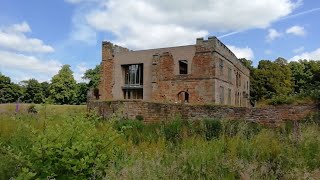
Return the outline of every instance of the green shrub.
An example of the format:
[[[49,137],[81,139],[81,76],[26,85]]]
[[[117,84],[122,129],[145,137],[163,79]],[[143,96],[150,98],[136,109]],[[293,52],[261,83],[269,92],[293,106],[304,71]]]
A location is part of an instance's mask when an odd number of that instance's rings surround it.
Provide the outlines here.
[[[34,114],[38,113],[38,112],[35,105],[33,104],[32,104],[28,107],[27,112],[30,113]]]
[[[212,139],[217,138],[219,137],[222,130],[222,125],[220,120],[212,119],[206,119],[204,120],[205,126],[205,136],[207,140],[211,140]]]
[[[278,105],[289,104],[293,104],[295,102],[295,98],[291,96],[287,96],[281,95],[283,96],[275,96],[269,100],[268,99],[268,104],[273,105]]]
[[[137,115],[136,118],[136,120],[143,121],[144,119],[145,118],[141,115]]]
[[[133,143],[137,145],[138,144],[142,141],[143,141],[144,137],[142,132],[143,132],[145,125],[143,122],[136,120],[118,120],[120,121],[116,121],[113,123],[113,127],[120,132],[122,132],[126,138],[127,140],[131,140]]]
[[[32,175],[32,179],[38,178],[43,179],[49,178],[64,179],[68,179],[81,178],[86,179],[90,178],[92,179],[104,177],[107,166],[110,161],[116,158],[121,146],[117,144],[117,139],[121,136],[105,124],[98,128],[102,129],[102,131],[97,131],[96,124],[81,117],[79,117],[72,119],[67,119],[57,124],[46,124],[44,129],[35,129],[29,126],[23,126],[23,128],[18,129],[11,142],[6,144],[3,148],[10,149],[6,155],[8,157],[15,160],[20,172],[18,173],[17,178],[23,179]]]
[[[183,124],[182,120],[178,119],[175,119],[175,120],[168,122],[170,123],[165,124],[164,128],[164,132],[165,138],[166,140],[173,143],[174,144],[179,143],[182,139],[182,130]]]

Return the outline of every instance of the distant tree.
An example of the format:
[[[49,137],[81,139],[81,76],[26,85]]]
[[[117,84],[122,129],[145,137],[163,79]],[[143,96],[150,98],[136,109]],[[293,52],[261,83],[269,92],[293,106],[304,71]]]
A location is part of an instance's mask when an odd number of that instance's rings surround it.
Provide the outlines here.
[[[74,102],[75,104],[79,104],[86,103],[87,97],[87,93],[89,89],[88,86],[88,84],[81,82],[83,83],[77,83],[76,88],[76,97]]]
[[[54,103],[61,104],[70,104],[75,101],[74,100],[76,96],[76,82],[74,78],[73,73],[70,68],[70,65],[64,65],[58,73],[52,77],[50,88],[50,96]]]
[[[288,61],[284,58],[280,57],[278,57],[274,62],[280,65],[288,65]]]
[[[88,88],[97,88],[99,83],[100,77],[100,71],[101,67],[102,66],[98,65],[96,67],[92,69],[88,69],[84,74],[83,79],[89,80],[88,86],[90,87]]]
[[[42,87],[40,83],[35,79],[30,79],[28,80],[22,81],[23,86],[24,88],[24,92],[23,101],[29,103],[43,103],[45,98],[44,95]]]
[[[253,89],[254,95],[257,100],[264,99],[268,99],[278,95],[286,95],[290,94],[293,90],[293,86],[292,73],[290,68],[286,65],[286,61],[283,59],[279,59],[279,58],[273,62],[269,60],[261,60],[259,63],[258,68],[253,71],[253,75],[254,80],[252,84],[253,85]]]
[[[242,62],[243,65],[246,66],[251,72],[254,68],[252,64],[254,63],[250,60],[245,59],[247,58],[240,58],[239,61]]]
[[[50,94],[50,84],[49,83],[45,81],[46,82],[42,82],[41,85],[42,92],[45,99],[49,98]]]
[[[5,76],[0,73],[0,103],[11,103],[17,101],[17,100],[21,95],[22,97],[22,91],[20,86],[10,81],[12,80],[9,77]]]
[[[311,71],[306,65],[307,62],[300,61],[298,62],[294,61],[289,63],[289,68],[290,68],[292,72],[292,76],[294,84],[294,92],[296,93],[300,93],[306,90],[311,82],[313,75]]]

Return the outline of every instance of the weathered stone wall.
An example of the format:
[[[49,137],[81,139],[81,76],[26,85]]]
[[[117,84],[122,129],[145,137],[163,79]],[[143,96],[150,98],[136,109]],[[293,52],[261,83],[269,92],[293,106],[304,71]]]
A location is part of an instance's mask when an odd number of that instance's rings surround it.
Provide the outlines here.
[[[103,42],[102,45],[102,55],[101,70],[100,75],[101,73],[101,77],[99,85],[99,94],[101,95],[100,99],[108,100],[112,100],[113,99],[113,95],[112,90],[115,83],[114,70],[114,57],[115,53],[126,52],[130,51],[129,50],[129,49],[116,45],[111,44],[113,43],[107,42]]]
[[[207,68],[214,65],[211,57],[209,56],[197,58],[204,53],[198,53],[193,59],[191,69],[191,73],[181,75],[177,75],[174,71],[175,64],[174,63],[174,58],[170,52],[165,52],[159,56],[159,60],[153,63],[152,70],[153,81],[152,79],[153,86],[152,91],[152,95],[151,100],[159,102],[172,102],[170,103],[178,102],[178,94],[181,92],[187,92],[189,95],[189,103],[196,103],[207,102],[214,103],[214,78],[212,73],[215,71],[211,68]],[[194,73],[195,69],[199,69],[198,72]],[[200,72],[202,68],[202,74]]]
[[[123,65],[138,64],[143,64],[143,100],[150,101],[176,103],[174,102],[186,101],[191,104],[206,103],[211,103],[236,106],[248,106],[249,88],[245,86],[249,80],[249,71],[226,46],[215,37],[209,37],[207,41],[202,38],[198,38],[196,44],[184,46],[154,49],[133,51],[114,45],[109,42],[102,42],[102,59],[101,80],[99,84],[99,90],[101,95],[100,100],[121,100],[125,99],[123,91],[125,75]],[[179,60],[187,61],[188,66],[188,70],[187,74],[180,74],[179,69]],[[241,75],[242,86],[237,85],[236,78]],[[181,94],[187,94],[187,96],[181,96]],[[223,61],[222,66],[218,64]],[[184,99],[180,97],[189,97]]]
[[[132,101],[95,101],[88,104],[88,109],[95,109],[106,118],[110,117],[114,113],[118,113],[130,119],[134,119],[138,115],[144,116],[144,122],[148,123],[166,121],[170,121],[179,114],[183,119],[194,120],[198,120],[209,117],[214,118],[230,119],[231,120],[242,119],[270,125],[276,125],[284,121],[291,120],[299,120],[318,110],[316,105],[289,105],[261,108],[256,108],[234,107],[211,105],[199,105],[179,104],[159,103],[130,100]]]

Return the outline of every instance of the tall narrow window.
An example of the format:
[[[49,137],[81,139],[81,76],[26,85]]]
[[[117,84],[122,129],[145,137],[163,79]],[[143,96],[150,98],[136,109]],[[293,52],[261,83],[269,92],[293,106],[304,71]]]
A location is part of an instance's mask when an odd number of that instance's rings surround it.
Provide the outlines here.
[[[239,78],[238,73],[238,72],[236,72],[236,87],[238,87],[238,81],[239,83],[238,76]]]
[[[138,86],[143,84],[142,68],[142,64],[135,64],[133,65],[129,65],[123,66],[124,71],[125,75],[125,85],[134,86]]]
[[[222,86],[220,86],[220,104],[224,104],[224,87]]]
[[[228,92],[228,105],[231,105],[231,89],[229,87]]]
[[[188,74],[188,64],[187,60],[180,60],[179,63],[179,74]]]
[[[123,65],[122,68],[124,76],[124,86],[122,87],[123,91],[124,99],[143,99],[143,64],[135,64],[131,65]]]
[[[223,59],[220,59],[219,64],[220,74],[223,75],[223,71],[224,65]]]
[[[232,70],[229,66],[228,71],[228,81],[231,82],[232,80]]]

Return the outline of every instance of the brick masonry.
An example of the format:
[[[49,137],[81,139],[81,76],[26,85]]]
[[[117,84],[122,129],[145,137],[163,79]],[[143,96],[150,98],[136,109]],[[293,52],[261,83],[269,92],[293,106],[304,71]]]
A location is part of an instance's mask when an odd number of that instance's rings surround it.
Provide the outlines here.
[[[176,104],[148,102],[136,100],[129,100],[125,101],[95,101],[88,103],[88,110],[96,109],[104,118],[108,118],[114,113],[119,113],[126,118],[133,119],[138,115],[144,116],[144,122],[149,123],[167,121],[171,120],[179,114],[183,120],[199,120],[205,118],[214,118],[236,120],[242,119],[269,125],[276,125],[288,120],[293,121],[300,120],[315,112],[319,111],[318,107],[314,104],[298,105],[292,105],[274,106],[262,108],[230,107],[232,106],[204,105]]]
[[[192,104],[206,103],[248,107],[250,94],[249,89],[250,84],[249,71],[225,45],[217,37],[208,37],[208,39],[198,38],[195,44],[182,46],[153,49],[131,51],[125,48],[115,45],[110,42],[102,42],[102,48],[101,77],[99,85],[100,100],[123,100],[129,98],[125,95],[127,91],[125,84],[125,73],[124,66],[136,64],[143,65],[143,70],[142,97],[144,101],[152,101],[166,103],[173,103],[178,102],[182,103],[186,101]],[[179,61],[187,61],[187,73],[179,73]],[[187,94],[188,99],[182,98],[181,94]]]

